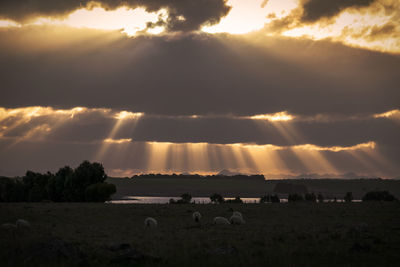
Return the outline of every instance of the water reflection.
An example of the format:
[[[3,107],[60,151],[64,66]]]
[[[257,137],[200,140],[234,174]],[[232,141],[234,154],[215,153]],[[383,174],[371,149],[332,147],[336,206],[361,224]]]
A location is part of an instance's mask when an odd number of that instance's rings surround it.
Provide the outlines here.
[[[112,200],[107,202],[113,204],[168,204],[170,199],[178,200],[181,197],[164,197],[144,196],[126,196],[121,199]],[[211,203],[210,198],[208,197],[192,197],[192,202],[195,202],[197,204],[207,204]],[[259,198],[241,198],[244,203],[259,203]],[[324,202],[338,202],[343,203],[346,202],[342,199],[325,199]],[[289,199],[285,198],[280,198],[280,203],[287,203]],[[353,200],[353,202],[361,202],[361,200]],[[235,198],[225,198],[225,200],[233,199]]]

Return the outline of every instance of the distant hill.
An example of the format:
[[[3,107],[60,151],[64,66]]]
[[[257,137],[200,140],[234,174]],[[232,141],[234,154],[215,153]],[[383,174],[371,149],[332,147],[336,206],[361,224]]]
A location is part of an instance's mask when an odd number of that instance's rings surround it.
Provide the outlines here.
[[[264,181],[265,177],[262,175],[251,175],[237,174],[231,173],[231,175],[225,175],[221,174],[213,175],[208,175],[186,174],[148,174],[134,175],[130,178],[133,179],[198,179],[209,180],[222,179],[227,180],[225,179],[234,180],[245,180],[249,181],[251,180]]]

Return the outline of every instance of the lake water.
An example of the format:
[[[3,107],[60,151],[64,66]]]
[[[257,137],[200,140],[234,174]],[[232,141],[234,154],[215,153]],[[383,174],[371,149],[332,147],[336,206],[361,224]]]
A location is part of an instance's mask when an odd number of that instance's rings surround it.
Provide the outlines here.
[[[116,204],[167,204],[171,198],[175,200],[177,200],[181,198],[179,197],[163,197],[143,196],[126,196],[121,199],[108,201],[107,203]],[[211,202],[209,197],[193,197],[192,200],[193,201],[197,204],[208,204]],[[260,198],[241,198],[244,203],[258,203],[259,199]],[[285,203],[289,201],[288,200],[284,198],[280,198],[281,203]],[[324,202],[331,202],[334,200],[332,199],[325,199]],[[337,202],[344,202],[344,200],[342,199],[337,199]],[[361,202],[361,200],[353,200],[353,202]],[[225,198],[226,200],[231,199],[235,199],[233,198]]]
[[[139,196],[128,196],[121,199],[108,201],[107,203],[118,204],[167,204],[171,198],[175,200],[177,200],[181,198],[179,197],[159,197]],[[209,197],[192,197],[192,203],[193,201],[197,204],[207,204],[211,202]],[[247,203],[251,203],[258,202],[259,198],[241,198],[243,202]],[[231,199],[235,199],[233,198],[225,198],[226,200]]]

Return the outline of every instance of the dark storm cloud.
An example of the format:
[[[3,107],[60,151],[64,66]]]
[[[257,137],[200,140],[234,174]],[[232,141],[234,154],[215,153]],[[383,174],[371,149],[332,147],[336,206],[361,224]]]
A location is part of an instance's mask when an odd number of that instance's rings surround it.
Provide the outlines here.
[[[314,22],[322,18],[329,18],[334,16],[338,14],[343,10],[347,8],[357,8],[364,7],[368,6],[376,0],[316,0],[306,0],[303,6],[304,14],[303,12],[302,20],[309,22]]]
[[[361,113],[379,113],[399,108],[400,104],[398,86],[400,82],[400,57],[348,47],[324,41],[295,40],[263,37],[256,42],[247,41],[243,38],[226,36],[188,35],[177,38],[165,37],[141,37],[130,39],[121,37],[115,41],[106,41],[108,34],[84,35],[78,38],[72,29],[66,37],[59,31],[31,28],[0,31],[0,64],[1,91],[0,106],[9,107],[31,106],[35,105],[68,108],[77,106],[96,107],[105,107],[149,114],[173,115],[232,114],[241,116],[279,112],[286,110],[290,113],[299,114],[338,113],[350,115]]]
[[[175,31],[189,31],[198,29],[205,24],[214,24],[219,22],[221,18],[228,14],[230,7],[226,5],[226,0],[198,0],[194,1],[188,0],[99,0],[92,1],[84,0],[24,0],[20,1],[8,0],[0,1],[0,18],[4,18],[14,20],[20,22],[25,22],[40,16],[49,17],[65,16],[77,9],[85,7],[90,8],[93,2],[97,3],[107,10],[113,10],[120,7],[125,6],[132,8],[143,7],[149,12],[155,12],[165,8],[168,11],[169,15],[166,21],[161,20],[158,24],[164,25],[168,30]]]

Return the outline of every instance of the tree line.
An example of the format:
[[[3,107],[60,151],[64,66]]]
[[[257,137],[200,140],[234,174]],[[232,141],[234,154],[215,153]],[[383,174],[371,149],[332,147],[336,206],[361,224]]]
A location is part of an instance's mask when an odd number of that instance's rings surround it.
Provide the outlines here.
[[[83,161],[77,168],[73,169],[68,166],[60,168],[55,174],[48,172],[43,174],[38,172],[27,171],[24,177],[14,178],[0,177],[0,202],[40,202],[44,201],[63,202],[103,202],[109,200],[112,194],[116,193],[116,188],[114,184],[105,183],[107,176],[101,163]]]

